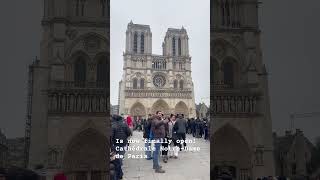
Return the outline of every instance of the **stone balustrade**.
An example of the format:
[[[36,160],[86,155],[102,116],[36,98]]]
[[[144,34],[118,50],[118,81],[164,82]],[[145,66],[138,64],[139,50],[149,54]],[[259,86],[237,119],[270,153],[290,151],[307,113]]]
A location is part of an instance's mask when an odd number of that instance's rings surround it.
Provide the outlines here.
[[[162,89],[157,90],[139,89],[129,89],[125,90],[125,97],[132,98],[151,98],[149,97],[156,98],[179,98],[192,99],[192,91],[187,89],[185,90],[180,90]]]

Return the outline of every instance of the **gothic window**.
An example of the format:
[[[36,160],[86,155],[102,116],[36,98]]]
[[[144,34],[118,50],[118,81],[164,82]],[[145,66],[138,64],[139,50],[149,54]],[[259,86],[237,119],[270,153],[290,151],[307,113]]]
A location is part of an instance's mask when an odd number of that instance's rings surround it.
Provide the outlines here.
[[[220,10],[221,24],[222,26],[233,27],[233,28],[238,27],[240,26],[239,19],[239,2],[236,0],[220,0]]]
[[[79,14],[80,3],[80,0],[75,0],[76,2],[75,8],[75,12],[76,16],[79,16],[80,12]]]
[[[143,32],[141,35],[141,43],[140,41],[141,44],[140,46],[141,52],[142,55],[144,52],[144,42],[145,38]]]
[[[228,85],[231,89],[233,87],[234,83],[234,68],[233,63],[229,62],[227,62],[223,64],[224,76],[224,84]]]
[[[217,61],[215,60],[212,61],[214,62],[210,64],[214,67],[212,67],[213,71],[210,72],[213,73],[211,77],[213,77],[213,80],[216,85],[218,82],[218,77],[219,69],[219,65]]]
[[[137,48],[138,44],[138,36],[136,32],[134,35],[134,44],[133,49],[134,53],[137,53],[137,50],[138,46]]]
[[[49,153],[49,164],[52,165],[56,165],[58,160],[58,152],[54,150],[51,150]]]
[[[140,81],[140,89],[144,89],[144,83],[145,85],[144,81],[143,77]]]
[[[160,75],[155,75],[153,79],[153,84],[154,82],[155,87],[162,87],[166,84],[166,80],[164,76]]]
[[[97,85],[100,87],[105,87],[107,84],[107,71],[108,73],[107,60],[104,58],[103,58],[98,62],[97,67]]]
[[[105,17],[106,9],[106,0],[101,0],[101,14],[104,18]]]
[[[85,0],[81,0],[81,16],[84,16],[85,10]]]
[[[74,68],[74,77],[75,85],[78,86],[84,86],[86,79],[86,63],[84,59],[80,57],[75,63]]]
[[[180,57],[181,55],[181,38],[179,38],[178,41],[178,53]]]
[[[178,80],[174,80],[174,89],[177,89],[178,87]]]
[[[297,168],[295,163],[292,163],[291,167],[292,175],[296,175],[296,170]]]
[[[176,49],[175,45],[176,45],[175,41],[175,37],[173,37],[172,40],[172,55],[175,56],[176,54]]]
[[[179,85],[181,90],[182,89],[185,87],[183,87],[184,83],[183,80],[180,80]]]
[[[137,89],[138,80],[135,78],[133,80],[133,89]]]

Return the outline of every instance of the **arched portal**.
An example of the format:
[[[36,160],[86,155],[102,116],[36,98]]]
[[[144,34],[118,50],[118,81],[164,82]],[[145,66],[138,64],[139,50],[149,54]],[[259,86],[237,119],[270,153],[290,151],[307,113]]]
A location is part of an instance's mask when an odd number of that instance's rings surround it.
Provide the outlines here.
[[[94,180],[102,180],[108,178],[107,170],[109,163],[108,154],[107,156],[108,148],[108,143],[107,145],[108,139],[102,134],[94,129],[90,128],[80,133],[71,140],[64,154],[63,165],[64,172],[66,172],[68,179],[75,180],[85,180],[89,179]]]
[[[151,112],[149,113],[154,114],[157,112],[155,111],[162,111],[165,115],[169,115],[170,113],[170,109],[168,105],[164,100],[160,99],[161,100],[157,100],[153,105],[151,109]]]
[[[182,101],[181,101],[177,103],[175,107],[175,114],[182,114],[187,118],[189,114],[188,112],[188,108],[186,104]]]
[[[138,120],[144,118],[146,118],[146,111],[144,105],[139,102],[136,103],[131,107],[130,114],[133,118],[134,120]]]
[[[242,180],[246,180],[252,177],[251,170],[251,152],[247,142],[240,132],[229,124],[227,124],[214,133],[213,138],[212,152],[211,161],[212,173],[216,178],[222,174],[227,174],[231,175],[235,179]]]

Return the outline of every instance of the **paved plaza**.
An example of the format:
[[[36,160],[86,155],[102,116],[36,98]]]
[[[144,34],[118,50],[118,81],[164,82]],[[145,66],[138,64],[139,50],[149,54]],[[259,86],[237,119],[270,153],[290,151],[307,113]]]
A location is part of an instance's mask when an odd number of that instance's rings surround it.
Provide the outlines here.
[[[210,180],[210,145],[209,141],[202,139],[195,138],[195,143],[190,143],[186,145],[189,147],[200,147],[200,151],[179,151],[179,159],[174,159],[170,158],[168,163],[164,163],[161,158],[160,164],[166,172],[162,174],[153,172],[155,171],[152,168],[152,160],[147,160],[143,158],[139,158],[135,159],[131,158],[127,158],[128,154],[137,155],[144,154],[144,152],[131,151],[126,153],[124,162],[123,167],[124,176],[124,180]],[[133,143],[129,146],[139,146],[144,147],[144,143],[142,135],[142,132],[134,131],[133,135],[132,140],[141,140],[137,143]],[[193,136],[187,135],[187,139],[194,140]]]

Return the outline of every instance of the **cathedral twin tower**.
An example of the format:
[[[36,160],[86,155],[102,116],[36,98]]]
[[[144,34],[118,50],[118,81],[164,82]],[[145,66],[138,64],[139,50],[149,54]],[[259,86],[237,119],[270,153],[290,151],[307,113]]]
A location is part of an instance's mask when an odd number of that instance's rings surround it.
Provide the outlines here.
[[[119,113],[125,115],[130,115],[137,119],[144,118],[149,114],[154,114],[157,110],[161,110],[166,114],[172,114],[181,113],[188,117],[195,117],[195,110],[193,86],[191,75],[191,58],[189,54],[188,34],[184,28],[178,29],[169,28],[164,39],[163,46],[163,55],[152,55],[152,34],[149,25],[133,24],[131,21],[128,25],[126,33],[126,49],[124,55],[123,77],[119,84]]]

